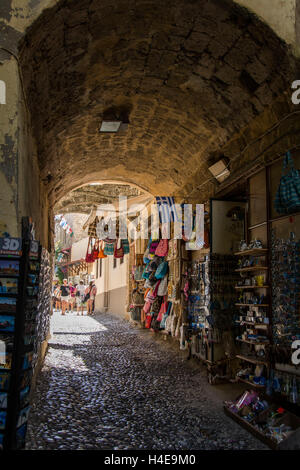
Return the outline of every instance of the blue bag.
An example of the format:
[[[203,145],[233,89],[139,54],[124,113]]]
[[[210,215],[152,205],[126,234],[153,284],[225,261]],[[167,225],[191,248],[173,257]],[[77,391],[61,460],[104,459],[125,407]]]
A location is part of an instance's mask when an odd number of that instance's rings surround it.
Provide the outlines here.
[[[122,239],[121,242],[124,252],[124,255],[127,254],[131,253],[130,252],[129,240],[127,239]]]
[[[300,210],[300,171],[295,169],[293,160],[289,151],[288,153],[287,151],[284,161],[280,182],[275,198],[274,203],[274,207],[276,211],[280,214],[286,214],[296,212]]]
[[[114,244],[109,243],[105,243],[105,246],[103,252],[104,250],[104,254],[109,256],[110,255],[114,255]]]
[[[156,271],[155,272],[155,278],[158,279],[163,279],[167,273],[168,271],[168,262],[166,261],[164,261],[160,263]]]

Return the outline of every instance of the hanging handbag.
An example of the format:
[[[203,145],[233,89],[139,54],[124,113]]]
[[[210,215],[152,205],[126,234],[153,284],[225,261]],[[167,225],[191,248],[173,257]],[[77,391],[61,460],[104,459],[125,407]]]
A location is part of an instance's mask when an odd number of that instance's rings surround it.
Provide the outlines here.
[[[147,268],[145,268],[142,274],[142,279],[146,279],[145,280],[149,279],[150,275],[150,272],[145,269]]]
[[[164,257],[167,256],[168,252],[168,240],[166,239],[161,239],[155,251],[155,255],[160,257]]]
[[[88,236],[93,238],[97,238],[97,233],[96,228],[99,221],[98,217],[96,216],[93,222],[89,225],[88,230]]]
[[[111,256],[109,255],[114,255],[114,247],[115,241],[114,244],[105,242],[104,253],[106,255]]]
[[[284,158],[282,173],[279,186],[275,197],[274,206],[276,211],[280,214],[286,214],[299,211],[300,209],[300,171],[295,169],[293,160],[291,156],[290,152],[287,152]]]
[[[149,249],[147,248],[144,254],[143,259],[144,264],[146,264],[150,262],[150,260],[148,256],[149,256]]]
[[[92,247],[92,240],[90,236],[88,243],[87,251],[85,259],[86,263],[93,263],[94,261],[94,259]]]
[[[99,243],[99,250],[98,259],[103,259],[108,257],[106,256],[108,255],[104,254],[104,250],[103,245],[104,247],[104,243],[102,240],[101,245]]]
[[[149,301],[147,301],[144,306],[143,309],[146,315],[147,314],[150,312],[151,306],[151,302]]]
[[[158,279],[163,279],[167,273],[168,271],[168,263],[167,261],[163,261],[158,267],[155,273],[155,278]]]
[[[123,258],[124,256],[124,250],[122,245],[122,241],[121,240],[121,244],[120,248],[117,247],[118,243],[115,243],[114,252],[114,258]]]
[[[152,254],[154,256],[156,249],[159,243],[159,241],[152,241],[149,248],[149,254]]]
[[[124,252],[124,255],[127,254],[131,253],[130,252],[129,240],[127,239],[123,239],[121,240]]]
[[[92,252],[94,261],[97,260],[97,259],[99,255],[99,240],[96,240]]]
[[[166,275],[161,281],[159,286],[158,288],[157,295],[159,296],[163,296],[167,295],[168,291],[168,275]]]
[[[167,312],[168,302],[164,299],[162,303],[160,308],[159,313],[156,320],[159,322],[161,322],[164,314]]]
[[[152,315],[147,314],[146,317],[145,324],[145,328],[149,329],[151,328],[152,316]]]

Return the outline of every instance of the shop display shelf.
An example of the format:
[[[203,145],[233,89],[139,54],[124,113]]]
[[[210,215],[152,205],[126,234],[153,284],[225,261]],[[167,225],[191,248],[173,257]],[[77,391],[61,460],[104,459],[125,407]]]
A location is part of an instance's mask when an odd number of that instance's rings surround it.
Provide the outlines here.
[[[253,363],[254,364],[258,364],[262,365],[269,366],[269,362],[267,360],[263,360],[252,356],[247,356],[239,354],[235,357],[238,358],[247,362]]]
[[[246,306],[245,307],[247,306],[260,307],[269,307],[269,304],[253,304],[253,303],[251,304],[237,303],[234,305],[242,307]]]
[[[3,278],[9,278],[18,279],[19,277],[19,275],[17,274],[0,274],[0,279]]]
[[[235,286],[235,289],[239,290],[242,289],[260,289],[264,288],[266,289],[271,287],[267,285],[262,286],[252,285],[246,286],[248,285],[246,285],[242,286]]]
[[[249,322],[245,321],[239,321],[235,323],[239,324],[241,326],[245,325],[250,326],[251,326],[256,329],[266,329],[270,326],[269,324],[257,323]]]
[[[257,266],[253,267],[247,267],[241,268],[234,270],[237,272],[248,272],[255,271],[268,270],[269,268],[265,266]]]
[[[271,343],[267,340],[268,341],[255,341],[247,340],[236,338],[236,341],[242,342],[247,344],[254,345],[267,345]]]
[[[236,376],[236,379],[240,382],[250,385],[252,387],[254,387],[260,389],[265,389],[265,385],[263,385],[257,384],[249,380],[241,378],[242,377]]]
[[[244,419],[236,413],[232,412],[227,406],[224,406],[223,408],[226,415],[227,415],[236,422],[253,435],[263,442],[272,449],[275,450],[277,449],[277,445],[276,442],[268,438],[249,422]]]
[[[292,450],[299,449],[300,427],[300,419],[294,414],[288,411],[285,416],[283,416],[278,424],[284,423],[291,426],[292,430],[290,434],[282,441],[279,443],[269,437],[261,431],[254,425],[254,421],[250,422],[246,420],[238,414],[233,412],[225,405],[224,405],[223,409],[226,415],[228,416],[264,443],[269,447],[274,450]],[[269,411],[265,410],[260,413],[256,419],[256,422],[262,422],[265,418],[265,413]]]
[[[257,256],[264,256],[268,253],[268,249],[264,248],[261,249],[257,248],[255,249],[247,250],[235,253],[236,256],[252,256],[250,255]]]

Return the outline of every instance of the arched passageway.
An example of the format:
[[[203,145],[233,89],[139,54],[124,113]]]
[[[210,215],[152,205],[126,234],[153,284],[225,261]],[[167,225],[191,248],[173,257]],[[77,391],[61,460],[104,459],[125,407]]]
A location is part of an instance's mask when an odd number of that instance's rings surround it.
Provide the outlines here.
[[[29,30],[20,50],[23,80],[38,148],[38,156],[41,173],[52,206],[64,194],[75,187],[94,180],[115,178],[136,184],[154,194],[178,194],[186,187],[193,187],[195,182],[208,177],[208,163],[214,160],[224,144],[244,129],[288,88],[293,77],[295,64],[287,48],[270,29],[246,10],[227,0],[175,1],[159,2],[154,0],[137,2],[81,1],[58,2],[56,6],[44,12]],[[130,122],[127,131],[113,135],[98,133],[104,114],[112,107],[116,113],[125,112]]]

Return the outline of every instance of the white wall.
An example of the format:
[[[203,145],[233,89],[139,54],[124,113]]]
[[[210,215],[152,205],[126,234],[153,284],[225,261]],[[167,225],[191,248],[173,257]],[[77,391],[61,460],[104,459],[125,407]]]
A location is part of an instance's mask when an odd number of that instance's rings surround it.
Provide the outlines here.
[[[88,242],[89,238],[87,237],[73,244],[71,248],[71,261],[76,261],[81,259],[85,259],[87,250]]]
[[[289,44],[295,45],[296,39],[295,21],[296,7],[296,0],[233,0],[236,2],[254,12],[257,16],[265,21],[277,34],[280,37]]]
[[[113,268],[113,256],[109,256],[105,259],[102,260],[102,276],[97,278],[97,265],[98,267],[98,275],[99,273],[99,265],[100,261],[93,263],[93,273],[95,277],[95,282],[97,289],[96,306],[96,310],[106,311],[124,316],[126,312],[125,308],[127,288],[127,280],[129,256],[125,254],[124,261],[121,265],[118,258],[116,268]],[[104,305],[107,300],[108,306]]]

